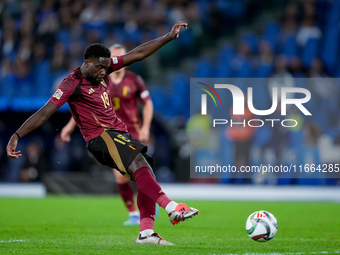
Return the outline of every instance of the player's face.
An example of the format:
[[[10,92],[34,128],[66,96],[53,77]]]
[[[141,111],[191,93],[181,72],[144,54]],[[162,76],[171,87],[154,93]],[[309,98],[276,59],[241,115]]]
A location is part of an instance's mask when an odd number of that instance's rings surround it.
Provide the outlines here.
[[[108,70],[110,66],[110,58],[107,58],[102,57],[98,58],[94,58],[89,60],[86,60],[86,66],[88,74],[88,79],[89,79],[94,83],[99,84],[103,79],[107,73]]]
[[[125,49],[121,48],[114,48],[110,50],[111,54],[111,57],[115,57],[123,55],[126,53]]]

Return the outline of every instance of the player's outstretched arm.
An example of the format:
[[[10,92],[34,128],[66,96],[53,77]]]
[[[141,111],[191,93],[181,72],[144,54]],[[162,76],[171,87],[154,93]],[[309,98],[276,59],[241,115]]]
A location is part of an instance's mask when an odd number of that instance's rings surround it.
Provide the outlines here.
[[[13,134],[9,141],[6,149],[8,157],[15,159],[19,158],[21,156],[21,152],[20,151],[16,151],[18,140],[27,134],[39,127],[46,121],[47,121],[52,114],[58,109],[54,104],[49,101],[45,104],[45,105],[25,121],[23,125]]]
[[[187,28],[187,23],[180,21],[178,21],[172,28],[170,32],[163,36],[145,43],[138,46],[129,52],[124,55],[123,56],[123,66],[131,65],[133,63],[137,61],[139,61],[149,56],[155,52],[169,42],[178,38],[179,36],[181,26],[182,27]]]
[[[71,135],[74,130],[76,126],[76,122],[74,120],[72,116],[69,121],[63,128],[61,131],[60,136],[62,141],[65,142],[70,142],[71,140]]]
[[[139,132],[139,140],[144,144],[149,142],[150,134],[150,128],[153,116],[153,104],[151,100],[151,99],[146,101],[143,107],[143,124]]]

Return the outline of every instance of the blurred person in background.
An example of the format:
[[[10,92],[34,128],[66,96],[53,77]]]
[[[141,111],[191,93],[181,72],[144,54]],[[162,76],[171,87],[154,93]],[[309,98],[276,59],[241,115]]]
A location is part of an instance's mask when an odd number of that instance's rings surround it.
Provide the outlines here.
[[[23,167],[20,172],[20,180],[23,182],[39,182],[41,181],[42,173],[46,168],[46,162],[45,157],[43,151],[43,146],[40,141],[32,141],[27,145],[26,150],[26,155]]]
[[[128,131],[132,136],[134,140],[138,140],[142,143],[147,144],[150,138],[150,128],[153,115],[153,105],[151,98],[143,80],[140,76],[133,72],[124,68],[122,68],[109,74],[109,82],[108,86],[110,90],[110,96],[114,106],[117,116],[126,124]],[[129,213],[129,219],[123,225],[140,225],[140,216],[134,201],[134,192],[127,178],[121,174],[117,169],[113,169],[118,189],[119,194],[122,198]],[[76,126],[76,123],[72,117],[67,124],[62,130],[60,135],[62,140],[66,142],[72,141],[70,136]],[[121,56],[127,53],[123,45],[115,44],[110,47],[111,57]],[[138,111],[138,101],[143,104],[143,121],[141,121]]]
[[[17,57],[14,63],[14,80],[15,92],[16,96],[31,96],[34,92],[32,88],[33,84],[33,77],[31,73],[31,68],[29,62],[21,59]]]
[[[293,87],[295,86],[294,79],[293,75],[288,71],[288,61],[286,56],[282,55],[278,55],[275,59],[275,70],[268,80],[268,81],[267,85],[270,97],[272,98],[272,92],[274,87],[278,88],[277,89],[277,93],[278,97],[279,100],[281,97],[281,88],[286,87]],[[280,101],[277,103],[280,104]]]
[[[302,62],[300,58],[296,55],[289,59],[289,69],[288,67],[289,72],[293,75],[294,78],[306,78],[307,74],[306,75],[307,71]]]
[[[54,146],[51,154],[52,168],[53,171],[63,172],[70,171],[71,160],[73,164],[75,160],[75,158],[73,154],[72,156],[72,152],[69,144],[63,141],[61,137],[57,135],[54,140]]]
[[[314,96],[314,100],[315,100],[320,104],[324,101],[324,104],[331,104],[332,99],[336,100],[337,97],[336,94],[337,89],[333,79],[329,77],[324,68],[323,62],[318,58],[314,58],[311,63],[310,70],[309,68],[308,74],[308,78],[312,78],[308,80],[308,85]],[[321,105],[318,105],[320,109]]]
[[[311,63],[311,65],[309,71],[309,77],[312,78],[328,78],[329,76],[326,72],[322,60],[318,58],[314,58]]]
[[[259,47],[259,57],[260,65],[270,66],[273,64],[274,60],[274,53],[272,45],[268,42],[264,40],[260,42]]]
[[[308,73],[307,85],[313,96],[311,99],[311,102],[315,108],[313,114],[315,116],[319,116],[319,121],[322,131],[327,131],[329,125],[333,126],[337,126],[337,118],[333,117],[338,115],[338,92],[339,90],[336,83],[336,80],[329,77],[329,76],[325,70],[322,60],[318,58],[314,58],[311,63]]]
[[[242,40],[238,46],[237,51],[237,53],[233,58],[230,63],[230,65],[231,69],[236,76],[237,77],[239,77],[239,73],[247,66],[251,67],[252,53],[252,49],[250,45],[246,40]]]
[[[111,51],[103,45],[98,43],[89,45],[85,51],[83,64],[64,79],[55,93],[45,105],[28,119],[24,123],[11,137],[6,149],[10,158],[17,159],[22,156],[21,151],[16,151],[19,139],[42,125],[60,107],[67,102],[74,118],[87,144],[87,148],[97,160],[103,164],[117,169],[125,176],[136,182],[138,188],[137,199],[137,204],[140,210],[140,232],[136,240],[136,244],[174,245],[161,238],[154,230],[155,211],[157,202],[168,214],[170,223],[174,225],[198,215],[198,210],[182,203],[178,204],[167,196],[156,181],[150,164],[152,164],[151,157],[146,154],[148,148],[139,142],[134,140],[128,132],[125,124],[116,116],[111,99],[108,95],[109,89],[107,85],[109,81],[108,75],[114,71],[146,58],[171,41],[178,38],[181,26],[187,28],[187,23],[179,21],[174,25],[169,33],[139,46],[122,56],[111,58]]]
[[[238,124],[232,125],[226,127],[225,134],[229,141],[233,142],[234,164],[238,169],[243,166],[250,166],[250,152],[252,144],[252,139],[257,128],[251,127],[248,125],[245,126]],[[234,123],[248,123],[248,121],[252,119],[253,113],[249,109],[245,104],[245,110],[243,115],[233,115],[233,107],[230,108],[230,117]],[[250,173],[237,173],[231,178],[233,178],[232,182],[237,183],[237,182],[246,183],[251,183],[251,177]]]
[[[15,88],[12,88],[14,87],[10,85],[14,83],[15,77],[14,72],[11,60],[4,58],[6,59],[2,59],[0,66],[0,92],[2,96],[11,97],[15,94]]]
[[[275,111],[270,115],[272,119],[276,119],[280,118],[281,110],[281,89],[287,87],[295,87],[295,81],[293,76],[288,70],[288,58],[284,55],[278,55],[275,59],[275,71],[267,81],[267,86],[271,102],[273,102],[273,92],[274,88],[277,88],[277,107]],[[274,161],[270,163],[278,164],[278,165],[282,164],[282,157],[284,149],[286,145],[287,135],[287,130],[279,125],[275,125],[271,130],[270,138],[264,146],[263,151],[264,158],[266,158],[265,155],[273,154],[272,160]]]
[[[309,39],[319,39],[322,37],[322,33],[320,29],[315,25],[315,21],[314,18],[310,17],[305,17],[302,22],[301,26],[298,31],[296,37],[296,41],[298,46],[303,47],[305,46]]]

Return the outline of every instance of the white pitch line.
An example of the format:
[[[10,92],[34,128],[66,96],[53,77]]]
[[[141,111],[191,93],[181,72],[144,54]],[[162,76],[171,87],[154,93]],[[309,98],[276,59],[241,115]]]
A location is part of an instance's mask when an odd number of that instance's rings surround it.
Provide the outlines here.
[[[17,242],[25,242],[30,240],[0,240],[0,243],[4,243]]]

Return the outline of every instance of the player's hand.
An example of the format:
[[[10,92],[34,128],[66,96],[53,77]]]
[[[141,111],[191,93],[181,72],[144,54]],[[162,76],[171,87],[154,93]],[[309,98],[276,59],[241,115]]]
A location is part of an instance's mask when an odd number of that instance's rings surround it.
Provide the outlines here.
[[[142,126],[139,132],[139,139],[141,143],[145,144],[149,142],[150,137],[150,133],[149,128],[146,128]]]
[[[10,140],[6,148],[7,153],[8,157],[15,159],[16,159],[22,156],[21,151],[15,151],[16,147],[17,147],[18,139],[16,135],[13,135],[10,139]]]
[[[169,36],[173,39],[177,39],[179,36],[181,26],[182,28],[183,26],[186,30],[188,24],[184,22],[180,21],[178,21],[172,28],[169,34]]]
[[[67,126],[65,126],[61,131],[60,136],[62,141],[65,142],[70,142],[71,140],[71,136],[72,130],[71,132]]]

